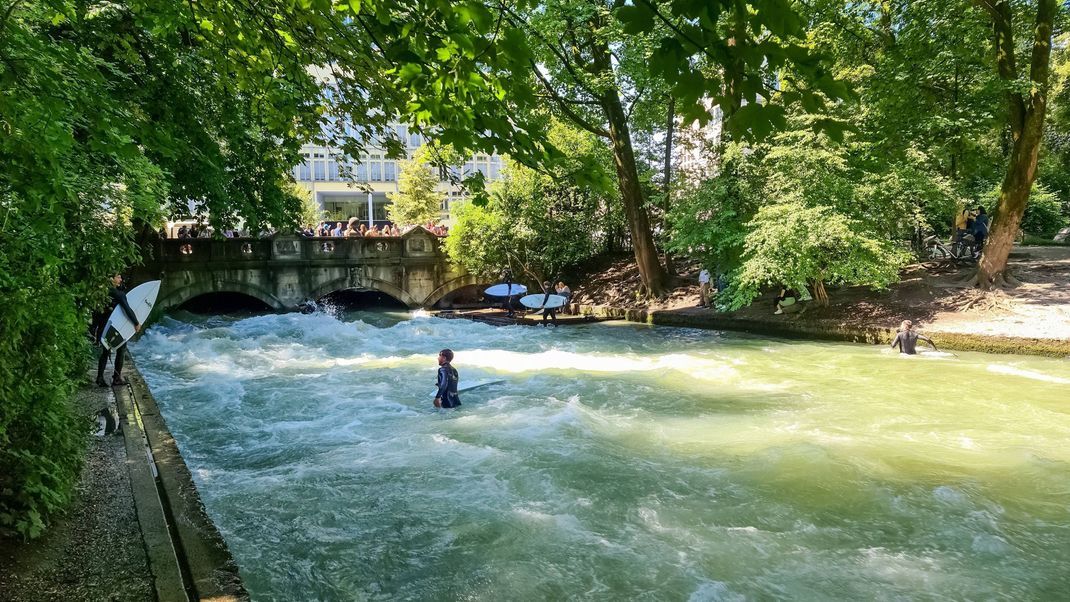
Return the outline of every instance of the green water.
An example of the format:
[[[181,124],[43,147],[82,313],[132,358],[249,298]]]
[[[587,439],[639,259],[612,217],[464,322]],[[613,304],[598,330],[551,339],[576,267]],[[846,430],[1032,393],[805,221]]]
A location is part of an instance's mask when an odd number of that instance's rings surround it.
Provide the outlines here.
[[[693,330],[606,324],[545,330],[531,327],[498,328],[457,320],[358,314],[339,320],[326,315],[167,319],[149,330],[133,349],[200,488],[207,509],[228,543],[256,600],[447,600],[638,599],[660,600],[827,599],[1068,599],[1070,581],[1070,360],[971,354],[902,357],[871,346],[785,341]],[[430,406],[438,349],[452,346],[463,381],[506,380],[463,396],[462,410],[435,412]]]

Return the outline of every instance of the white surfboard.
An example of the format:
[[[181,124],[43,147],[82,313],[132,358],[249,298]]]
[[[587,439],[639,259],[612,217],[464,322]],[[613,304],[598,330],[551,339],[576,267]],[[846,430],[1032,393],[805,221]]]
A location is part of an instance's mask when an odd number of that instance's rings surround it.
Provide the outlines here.
[[[528,291],[525,285],[513,283],[513,285],[502,283],[491,286],[484,291],[484,293],[489,296],[505,297],[510,296],[521,295]]]
[[[519,299],[521,304],[531,309],[550,309],[559,308],[563,306],[567,303],[567,299],[563,296],[554,294],[550,294],[548,299],[546,294],[530,294]]]
[[[135,333],[135,323],[131,322],[121,307],[117,305],[111,314],[103,330],[100,341],[108,350],[113,350],[128,341]],[[161,282],[157,280],[147,282],[137,286],[126,294],[128,303],[142,325],[148,317],[155,303],[159,290]]]

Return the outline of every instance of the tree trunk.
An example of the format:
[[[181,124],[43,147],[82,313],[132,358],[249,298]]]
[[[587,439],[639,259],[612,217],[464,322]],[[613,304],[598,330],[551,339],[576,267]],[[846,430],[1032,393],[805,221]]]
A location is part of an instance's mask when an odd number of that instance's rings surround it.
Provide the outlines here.
[[[812,284],[814,301],[818,306],[825,307],[829,306],[829,300],[827,292],[822,279],[815,279]]]
[[[629,226],[634,254],[640,276],[648,293],[660,297],[666,293],[665,274],[657,254],[641,187],[625,111],[621,102],[618,88],[611,84],[598,98],[606,117],[622,201]],[[592,45],[593,65],[596,73],[612,76],[609,48],[603,37]]]
[[[1008,259],[1023,216],[1036,175],[1038,155],[1043,136],[1051,47],[1052,27],[1056,9],[1056,0],[1040,0],[1038,4],[1029,76],[1032,86],[1028,98],[1013,87],[1008,87],[1009,121],[1013,146],[1006,174],[1002,183],[999,201],[986,245],[978,268],[977,285],[983,289],[1005,284]],[[993,5],[983,4],[993,20],[994,40],[998,73],[1009,85],[1018,79],[1014,50],[1012,12],[1008,0],[1002,0]]]
[[[671,207],[670,195],[671,191],[672,163],[672,153],[675,119],[675,100],[673,96],[669,95],[667,111],[666,134],[663,177],[664,181],[663,191],[664,197],[662,210],[663,214],[663,223],[664,233],[667,234],[668,214]],[[665,256],[665,270],[670,275],[674,275],[675,271],[671,255],[666,249]]]

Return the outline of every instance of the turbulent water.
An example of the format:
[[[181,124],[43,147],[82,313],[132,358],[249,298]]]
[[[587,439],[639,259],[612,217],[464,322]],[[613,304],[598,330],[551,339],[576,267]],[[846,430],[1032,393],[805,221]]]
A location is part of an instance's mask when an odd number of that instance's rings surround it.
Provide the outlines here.
[[[399,315],[351,314],[347,317],[290,314],[237,318],[173,317],[153,326],[132,350],[156,397],[214,519],[236,558],[247,586],[256,600],[817,599],[1064,599],[1070,591],[1070,360],[968,354],[900,357],[878,347],[774,340],[694,330],[605,324],[544,330]],[[463,383],[499,379],[506,381],[463,394],[460,411],[431,408],[438,349],[453,347]]]

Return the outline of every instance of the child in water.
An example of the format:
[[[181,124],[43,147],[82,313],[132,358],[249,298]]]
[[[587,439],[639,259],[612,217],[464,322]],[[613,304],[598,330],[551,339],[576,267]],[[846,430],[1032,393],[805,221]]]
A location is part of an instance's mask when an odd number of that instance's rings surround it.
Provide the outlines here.
[[[455,408],[461,405],[457,389],[459,377],[457,370],[452,367],[451,362],[454,357],[453,351],[447,348],[440,351],[437,359],[439,367],[437,381],[437,390],[433,405],[437,408]]]

